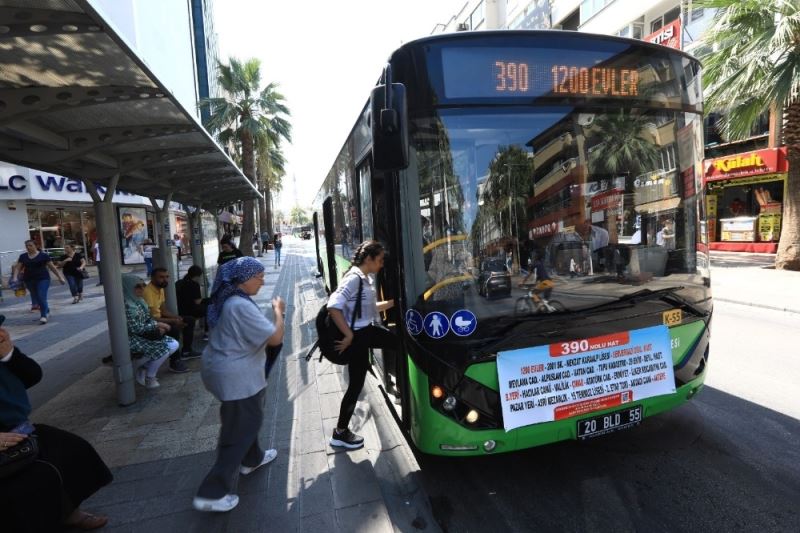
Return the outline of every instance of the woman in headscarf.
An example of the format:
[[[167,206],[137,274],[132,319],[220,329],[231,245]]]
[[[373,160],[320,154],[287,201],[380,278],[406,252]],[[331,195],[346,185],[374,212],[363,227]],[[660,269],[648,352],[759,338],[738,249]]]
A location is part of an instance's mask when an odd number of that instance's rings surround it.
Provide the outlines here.
[[[152,318],[147,304],[143,297],[146,284],[143,280],[133,274],[123,274],[122,282],[131,354],[133,358],[134,373],[137,383],[149,389],[158,388],[160,385],[156,377],[159,368],[170,355],[176,352],[179,347],[179,341],[165,334],[170,330],[170,325],[156,320]]]
[[[264,283],[264,266],[253,257],[240,257],[224,264],[219,268],[213,287],[207,314],[209,342],[203,353],[202,378],[207,389],[220,401],[221,428],[216,461],[199,488],[192,504],[196,510],[223,512],[230,511],[238,504],[239,498],[235,493],[237,474],[247,475],[276,458],[278,452],[273,449],[264,451],[259,445],[258,436],[262,421],[266,382],[264,369],[266,362],[265,347],[281,345],[284,331],[285,302],[279,297],[273,298],[274,323],[267,319],[251,297],[257,294]]]

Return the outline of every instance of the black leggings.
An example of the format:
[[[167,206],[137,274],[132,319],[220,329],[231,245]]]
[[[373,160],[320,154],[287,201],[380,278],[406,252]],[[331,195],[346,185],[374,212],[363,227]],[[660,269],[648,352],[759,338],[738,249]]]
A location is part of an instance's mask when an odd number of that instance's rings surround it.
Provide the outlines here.
[[[337,423],[337,428],[343,429],[347,428],[354,411],[357,401],[363,387],[367,373],[370,367],[369,348],[376,348],[397,350],[399,345],[397,337],[389,330],[374,326],[368,326],[354,332],[353,344],[346,351],[350,357],[350,361],[348,365],[349,384],[342,401],[340,409],[340,413]]]

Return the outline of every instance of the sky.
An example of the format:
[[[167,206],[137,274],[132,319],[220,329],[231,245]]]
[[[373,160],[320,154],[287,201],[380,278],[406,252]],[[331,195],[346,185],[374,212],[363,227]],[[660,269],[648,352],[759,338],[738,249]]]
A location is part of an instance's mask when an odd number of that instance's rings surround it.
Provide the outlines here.
[[[224,63],[231,55],[240,59],[260,58],[263,83],[278,82],[291,112],[293,142],[283,147],[288,161],[283,193],[275,202],[275,207],[287,214],[295,204],[293,177],[296,177],[296,199],[300,206],[308,208],[367,99],[391,52],[406,42],[429,35],[437,22],[445,23],[464,6],[467,0],[346,0],[335,2],[328,0],[215,0],[215,29],[218,35],[220,58]]]

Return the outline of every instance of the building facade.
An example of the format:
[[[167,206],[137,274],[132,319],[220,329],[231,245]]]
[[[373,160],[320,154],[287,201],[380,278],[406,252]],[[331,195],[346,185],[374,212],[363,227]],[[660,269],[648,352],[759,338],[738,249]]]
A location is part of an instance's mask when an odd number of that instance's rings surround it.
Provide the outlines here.
[[[137,53],[158,78],[164,82],[179,102],[199,119],[198,98],[217,95],[216,36],[213,30],[213,12],[211,0],[189,0],[166,2],[158,0],[92,0],[93,5]],[[97,235],[93,203],[90,196],[80,181],[0,161],[0,222],[5,230],[0,233],[0,273],[6,273],[28,239],[34,240],[41,248],[58,256],[66,244],[74,245],[80,250],[91,250]],[[154,209],[149,199],[119,191],[114,198],[121,237],[123,263],[143,263],[139,247],[144,240],[156,238]],[[172,204],[170,208],[170,235],[189,236],[186,214],[182,205]],[[229,215],[222,222],[233,225],[236,221],[236,216]]]
[[[720,114],[710,114],[705,121],[705,141],[704,184],[707,196],[709,248],[717,250],[775,252],[780,231],[783,201],[788,167],[784,150],[776,145],[775,138],[770,136],[770,120],[766,115],[755,125],[748,140],[730,141],[718,127]],[[501,0],[496,2],[487,0],[471,0],[445,24],[437,24],[431,33],[495,29],[559,29],[639,39],[698,55],[705,47],[702,37],[713,20],[714,10],[698,6],[691,0]],[[669,161],[674,161],[674,154],[680,147],[680,139],[674,138],[663,146],[665,171],[670,171]],[[740,168],[735,167],[743,161],[759,163]],[[551,226],[547,223],[536,225],[535,230]],[[731,171],[721,170],[733,166]]]

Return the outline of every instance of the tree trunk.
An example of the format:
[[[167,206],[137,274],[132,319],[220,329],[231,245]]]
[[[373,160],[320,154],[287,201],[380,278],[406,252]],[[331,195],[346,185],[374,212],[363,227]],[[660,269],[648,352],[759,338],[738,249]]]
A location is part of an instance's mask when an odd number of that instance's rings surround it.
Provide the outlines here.
[[[243,214],[241,235],[239,247],[243,254],[249,256],[253,256],[253,236],[255,229],[255,203],[252,198],[243,201]],[[241,135],[243,172],[254,185],[256,174],[254,144],[252,136],[245,130]]]
[[[262,234],[265,230],[269,234],[269,226],[267,217],[266,196],[266,178],[262,176],[259,176],[259,190],[265,198],[258,200],[259,223]]]
[[[271,190],[270,186],[269,181],[265,179],[264,186],[264,196],[265,210],[266,226],[267,230],[271,236],[275,233],[274,223],[272,210],[271,199]]]
[[[784,133],[788,154],[789,168],[783,203],[783,211],[780,236],[775,265],[777,269],[794,270],[800,270],[800,100],[787,106]]]

